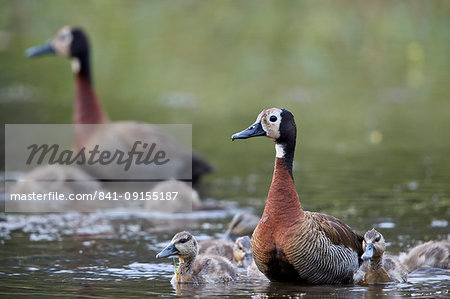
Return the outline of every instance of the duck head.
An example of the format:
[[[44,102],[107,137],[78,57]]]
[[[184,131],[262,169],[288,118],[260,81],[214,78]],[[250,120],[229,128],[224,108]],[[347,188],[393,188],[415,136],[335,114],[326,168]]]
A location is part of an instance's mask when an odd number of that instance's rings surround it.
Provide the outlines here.
[[[378,258],[382,256],[386,248],[385,242],[384,238],[381,233],[380,233],[374,229],[373,229],[369,231],[364,235],[363,246],[364,252],[361,257],[364,261],[365,260],[373,258]]]
[[[242,236],[244,237],[240,237],[235,241],[233,249],[233,254],[234,258],[237,262],[242,264],[244,268],[246,268],[250,265],[252,260],[251,243],[250,238],[247,236]]]
[[[246,129],[231,136],[232,141],[236,139],[245,139],[258,136],[264,136],[275,141],[276,157],[282,159],[292,178],[292,168],[296,143],[297,130],[293,114],[289,111],[285,109],[275,108],[271,108],[262,111],[258,116],[255,123]]]
[[[46,55],[56,55],[69,57],[74,58],[78,58],[82,56],[87,54],[89,50],[89,44],[88,39],[86,35],[82,29],[74,27],[66,26],[58,31],[50,40],[42,45],[32,47],[26,50],[26,56],[30,57],[34,57]]]
[[[89,50],[89,42],[87,36],[84,31],[80,28],[65,26],[58,31],[49,41],[41,45],[29,48],[25,52],[27,57],[35,57],[47,55],[55,55],[67,57],[72,59],[72,70],[77,74],[82,66],[79,64],[88,64]]]
[[[198,252],[198,244],[196,240],[193,235],[188,232],[183,231],[176,234],[171,241],[170,244],[159,253],[156,256],[157,259],[161,258],[174,256],[178,256],[181,262],[193,260],[197,256]]]

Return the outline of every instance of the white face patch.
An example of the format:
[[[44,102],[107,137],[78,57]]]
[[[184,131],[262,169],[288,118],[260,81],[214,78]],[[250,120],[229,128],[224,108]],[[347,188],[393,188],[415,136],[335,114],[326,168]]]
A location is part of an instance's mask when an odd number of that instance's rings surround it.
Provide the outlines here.
[[[71,63],[72,71],[75,73],[79,73],[81,67],[79,59],[75,58],[72,58]]]
[[[59,30],[53,38],[51,44],[52,42],[52,46],[55,51],[57,55],[65,56],[69,56],[70,54],[70,46],[72,42],[73,38],[70,27],[66,26]]]
[[[276,157],[279,158],[284,158],[285,156],[285,152],[284,147],[280,144],[276,143],[275,145],[276,153]]]
[[[271,139],[276,140],[280,137],[280,130],[279,132],[282,117],[281,116],[281,109],[276,108],[273,108],[263,111],[258,118],[260,119],[263,130],[266,132],[266,136]]]

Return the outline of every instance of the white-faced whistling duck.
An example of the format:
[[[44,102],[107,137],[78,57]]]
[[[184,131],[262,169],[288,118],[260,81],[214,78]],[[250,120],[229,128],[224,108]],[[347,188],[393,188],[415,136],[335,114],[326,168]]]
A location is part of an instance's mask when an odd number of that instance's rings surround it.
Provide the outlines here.
[[[353,275],[358,269],[362,252],[362,243],[363,237],[354,232],[349,226],[332,216],[302,210],[293,180],[292,170],[296,141],[296,125],[292,113],[285,109],[271,108],[261,112],[257,118],[255,123],[245,130],[232,136],[232,140],[249,138],[257,136],[265,136],[275,141],[276,157],[274,173],[263,215],[252,236],[252,250],[255,263],[263,274],[272,281],[286,281],[319,284],[345,283],[353,281]]]
[[[111,144],[116,148],[119,141],[122,147],[130,148],[137,140],[142,141],[149,140],[169,148],[177,148],[181,151],[186,151],[186,155],[180,154],[181,170],[176,167],[172,167],[174,173],[168,173],[168,177],[176,177],[179,172],[190,166],[190,160],[192,156],[192,181],[194,186],[202,175],[212,171],[212,166],[196,153],[184,149],[173,137],[150,126],[138,126],[137,122],[132,121],[108,123],[108,118],[93,88],[90,60],[90,53],[89,42],[86,33],[80,28],[65,26],[59,30],[51,40],[43,45],[30,48],[25,52],[28,57],[33,57],[52,54],[67,57],[72,60],[72,68],[75,75],[75,93],[74,124],[110,124],[108,128],[109,132],[99,132],[90,127],[82,126],[76,127],[74,141],[75,148],[81,148],[95,138],[97,144],[101,144],[104,148]],[[117,174],[108,169],[100,173],[91,173],[104,178],[117,178]],[[90,168],[88,172],[94,172]]]

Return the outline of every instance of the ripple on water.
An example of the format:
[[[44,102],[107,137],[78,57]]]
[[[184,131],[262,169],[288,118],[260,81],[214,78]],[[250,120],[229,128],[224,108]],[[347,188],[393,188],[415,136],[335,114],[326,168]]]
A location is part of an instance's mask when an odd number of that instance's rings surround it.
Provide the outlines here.
[[[142,230],[141,224],[123,222],[126,220],[131,220],[135,221],[144,220],[160,220],[164,221],[169,219],[172,221],[181,220],[222,219],[231,215],[236,211],[233,210],[199,211],[188,213],[178,213],[174,214],[155,212],[121,211],[112,210],[106,211],[87,213],[70,212],[53,214],[35,215],[6,214],[6,221],[0,221],[0,238],[5,239],[9,239],[12,232],[20,231],[29,234],[30,241],[37,242],[61,240],[63,236],[78,235],[113,235],[117,233],[126,238],[127,236],[141,234]],[[218,227],[223,228],[222,224],[211,224],[204,222],[203,224],[212,228]]]

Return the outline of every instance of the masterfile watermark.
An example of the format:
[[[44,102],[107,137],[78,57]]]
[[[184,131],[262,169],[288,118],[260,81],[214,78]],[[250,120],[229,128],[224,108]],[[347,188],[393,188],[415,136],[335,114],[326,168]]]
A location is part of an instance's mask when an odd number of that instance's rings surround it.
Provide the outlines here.
[[[131,150],[127,152],[117,149],[113,152],[106,150],[100,151],[100,145],[95,145],[92,150],[87,150],[83,146],[79,151],[69,150],[65,150],[59,151],[61,147],[57,144],[50,145],[46,144],[33,144],[27,147],[30,151],[30,155],[25,163],[31,165],[36,157],[36,165],[41,165],[46,157],[48,157],[48,164],[71,165],[94,165],[98,164],[103,165],[114,163],[118,165],[123,165],[125,171],[129,170],[133,161],[137,165],[151,165],[149,164],[162,165],[167,163],[171,160],[167,156],[166,152],[162,150],[155,150],[156,143],[149,144],[141,141],[135,141]],[[138,150],[139,146],[143,150]]]
[[[132,122],[95,125],[5,124],[5,212],[60,212],[69,210],[84,211],[91,211],[99,208],[123,206],[144,204],[159,183],[170,180],[181,181],[189,186],[187,190],[192,190],[192,125],[151,125]],[[149,200],[164,203],[164,210],[171,210],[166,206],[177,205],[177,211],[192,211],[192,205],[189,201],[189,192],[169,188],[164,191],[164,195],[174,192],[180,193],[180,198],[188,198],[188,201],[166,200],[167,196],[159,196],[159,200]],[[157,212],[159,205],[151,205]],[[88,200],[94,197],[98,200]]]

